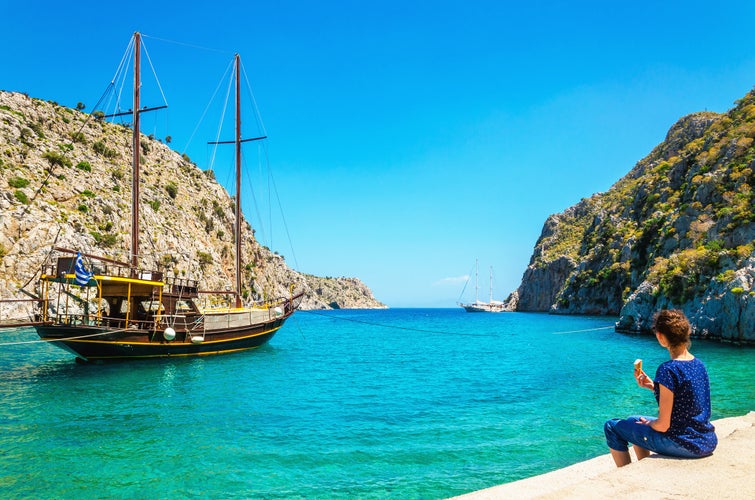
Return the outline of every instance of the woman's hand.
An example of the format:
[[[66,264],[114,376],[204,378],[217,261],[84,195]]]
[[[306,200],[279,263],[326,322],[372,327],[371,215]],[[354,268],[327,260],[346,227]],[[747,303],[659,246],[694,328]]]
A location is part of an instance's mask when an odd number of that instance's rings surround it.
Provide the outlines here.
[[[673,408],[674,394],[668,388],[661,384],[659,384],[659,414],[657,419],[648,419],[644,417],[640,417],[636,423],[639,425],[647,425],[657,432],[663,433],[667,432],[670,427],[671,419],[671,413]]]
[[[650,379],[644,371],[638,371],[640,372],[635,372],[635,376],[638,386],[651,390],[655,389],[654,388],[654,383],[652,379]]]

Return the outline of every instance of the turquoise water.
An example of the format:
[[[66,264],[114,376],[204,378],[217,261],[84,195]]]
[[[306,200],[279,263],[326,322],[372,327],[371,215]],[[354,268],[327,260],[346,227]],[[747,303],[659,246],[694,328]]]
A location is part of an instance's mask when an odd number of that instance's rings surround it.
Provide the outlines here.
[[[69,353],[46,344],[6,345],[36,338],[31,330],[0,331],[0,498],[443,498],[542,473],[606,453],[601,424],[608,418],[636,413],[655,414],[652,393],[637,388],[632,378],[632,361],[641,356],[649,373],[668,356],[653,338],[619,335],[609,328],[615,318],[550,316],[542,314],[468,314],[459,309],[400,309],[372,311],[297,312],[269,344],[255,351],[220,356],[96,365],[77,365]],[[711,378],[714,419],[742,414],[755,409],[755,350],[695,340],[691,350],[707,364]]]

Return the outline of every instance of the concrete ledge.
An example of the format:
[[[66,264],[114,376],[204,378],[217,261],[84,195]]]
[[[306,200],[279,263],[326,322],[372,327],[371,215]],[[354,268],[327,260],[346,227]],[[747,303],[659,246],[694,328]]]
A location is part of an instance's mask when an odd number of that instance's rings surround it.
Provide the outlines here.
[[[596,498],[688,499],[732,499],[755,498],[755,410],[744,416],[714,420],[719,443],[713,456],[700,459],[677,459],[654,454],[642,461],[633,463],[620,469],[616,468],[609,453],[605,455],[545,474],[459,496],[454,498],[468,500],[507,499],[557,499],[572,498],[587,499]]]

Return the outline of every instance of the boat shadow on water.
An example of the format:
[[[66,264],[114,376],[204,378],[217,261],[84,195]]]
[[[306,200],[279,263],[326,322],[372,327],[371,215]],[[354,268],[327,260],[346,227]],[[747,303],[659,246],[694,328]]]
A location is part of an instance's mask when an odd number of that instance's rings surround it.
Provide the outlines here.
[[[132,377],[134,373],[139,373],[140,378],[148,380],[170,379],[172,374],[181,374],[180,378],[185,378],[186,374],[201,374],[208,365],[207,356],[185,356],[85,361],[80,358],[73,358],[59,349],[52,347],[49,342],[28,340],[34,331],[29,328],[5,333],[11,335],[2,335],[2,350],[0,354],[0,378],[9,391],[14,387],[55,387],[61,383],[70,384],[79,381],[87,383],[95,382],[99,385],[105,380],[115,381],[119,379]],[[248,364],[248,357],[252,351],[256,352],[255,360],[268,359],[280,352],[279,348],[269,344],[264,344],[254,349],[228,353],[218,356],[211,356],[217,366],[217,370],[238,370],[240,366]]]

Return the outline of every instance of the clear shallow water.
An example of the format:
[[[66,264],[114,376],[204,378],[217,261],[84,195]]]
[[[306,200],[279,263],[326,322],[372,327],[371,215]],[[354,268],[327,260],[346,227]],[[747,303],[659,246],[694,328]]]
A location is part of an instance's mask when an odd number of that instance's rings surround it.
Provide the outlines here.
[[[653,394],[635,387],[631,363],[640,356],[649,374],[668,356],[652,337],[622,336],[612,331],[613,318],[565,317],[536,314],[468,314],[459,309],[398,309],[375,311],[298,312],[267,346],[251,352],[202,358],[146,361],[101,365],[78,365],[66,351],[44,344],[0,345],[0,498],[382,498],[444,498],[545,472],[606,453],[601,424],[608,418],[638,413],[655,414]],[[714,419],[742,414],[755,408],[755,350],[695,340],[691,350],[707,364],[711,378]],[[36,338],[32,330],[0,331],[0,344]]]

